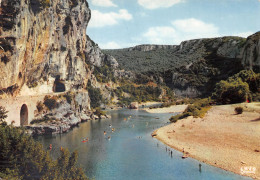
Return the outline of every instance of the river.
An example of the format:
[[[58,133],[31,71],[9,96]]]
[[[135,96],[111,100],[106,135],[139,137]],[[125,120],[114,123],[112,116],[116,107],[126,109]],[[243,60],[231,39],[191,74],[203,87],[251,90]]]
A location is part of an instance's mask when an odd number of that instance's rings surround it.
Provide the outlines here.
[[[108,179],[132,180],[147,179],[152,180],[154,179],[159,180],[166,179],[173,180],[210,179],[208,180],[241,179],[250,179],[200,162],[191,158],[181,159],[182,153],[168,147],[156,139],[151,137],[151,133],[156,129],[166,124],[171,114],[151,114],[141,110],[135,110],[121,109],[107,112],[113,117],[110,119],[89,121],[81,124],[67,133],[59,135],[47,136],[41,136],[34,138],[43,144],[45,148],[52,144],[51,156],[55,158],[58,156],[60,147],[68,148],[71,151],[77,150],[79,155],[79,163],[86,173],[88,177],[99,180]],[[89,138],[88,142],[80,142],[85,138]],[[199,164],[202,164],[201,171],[199,169]],[[116,129],[112,133],[112,128]],[[106,130],[106,135],[103,134]],[[109,126],[111,123],[112,127]]]

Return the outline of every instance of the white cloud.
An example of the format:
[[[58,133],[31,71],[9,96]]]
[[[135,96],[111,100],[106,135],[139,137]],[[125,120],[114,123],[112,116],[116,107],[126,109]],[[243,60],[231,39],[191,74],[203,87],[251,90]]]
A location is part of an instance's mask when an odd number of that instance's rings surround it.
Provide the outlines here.
[[[106,7],[117,7],[116,3],[115,5],[111,0],[93,0],[91,1],[93,5],[97,6]]]
[[[103,44],[102,43],[98,45],[102,48],[100,49],[120,49],[121,47],[119,44],[113,41]]]
[[[179,3],[184,2],[184,0],[138,0],[138,4],[142,6],[147,9],[152,9],[163,8],[167,8]]]
[[[194,19],[195,18],[192,18],[188,19],[176,20],[172,22],[173,26],[177,28],[180,31],[184,33],[189,33],[193,35],[193,36],[196,35],[204,36],[209,36],[216,35],[218,32],[218,28],[213,24],[208,24],[200,20]]]
[[[143,34],[143,38],[145,38],[149,43],[168,44],[178,44],[183,41],[186,40],[201,38],[207,38],[216,37],[220,36],[218,30],[218,26],[217,28],[214,24],[206,23],[200,20],[192,18],[188,19],[182,19],[173,21],[170,26],[156,27],[152,27],[148,29],[146,33]]]
[[[169,27],[165,26],[163,27],[153,27],[149,28],[147,32],[143,35],[146,39],[150,40],[151,43],[158,44],[163,44],[165,42],[169,41],[169,39],[173,40],[173,37],[176,32],[174,28],[173,27]]]
[[[245,37],[246,38],[251,35],[255,33],[250,31],[249,31],[247,32],[242,32],[233,34],[234,36]],[[260,0],[259,0],[259,1],[260,1]]]
[[[132,15],[125,9],[120,9],[118,13],[115,12],[103,13],[97,10],[92,10],[91,21],[90,19],[89,27],[98,27],[111,26],[117,24],[120,20],[124,20],[128,21],[132,19]]]

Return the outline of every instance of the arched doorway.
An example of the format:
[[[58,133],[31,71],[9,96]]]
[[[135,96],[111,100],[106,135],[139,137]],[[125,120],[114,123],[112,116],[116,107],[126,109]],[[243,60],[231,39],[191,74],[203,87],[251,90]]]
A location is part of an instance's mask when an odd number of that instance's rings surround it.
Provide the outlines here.
[[[20,111],[20,124],[21,126],[28,125],[28,108],[26,104],[23,104]]]

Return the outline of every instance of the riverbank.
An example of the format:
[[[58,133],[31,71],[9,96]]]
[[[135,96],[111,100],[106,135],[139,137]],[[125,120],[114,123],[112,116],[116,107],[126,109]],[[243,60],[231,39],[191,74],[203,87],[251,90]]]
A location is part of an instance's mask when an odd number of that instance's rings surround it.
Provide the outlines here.
[[[239,174],[252,177],[256,179],[260,179],[260,146],[259,142],[260,134],[260,103],[251,103],[249,104],[242,104],[246,110],[243,114],[237,115],[234,112],[234,107],[239,105],[229,105],[215,106],[206,114],[204,118],[197,118],[189,117],[178,122],[161,128],[157,130],[152,134],[156,135],[156,138],[175,149],[180,151],[184,151],[187,156],[220,168]],[[247,167],[252,167],[251,171],[245,172]]]
[[[146,108],[145,111],[151,113],[180,113],[184,112],[184,111],[187,107],[189,105],[173,105],[169,107],[159,108],[152,109]]]

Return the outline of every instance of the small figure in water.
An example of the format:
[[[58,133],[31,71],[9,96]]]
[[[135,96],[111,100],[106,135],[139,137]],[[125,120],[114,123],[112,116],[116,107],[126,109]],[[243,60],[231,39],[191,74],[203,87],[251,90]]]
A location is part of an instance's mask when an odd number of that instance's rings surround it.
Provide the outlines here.
[[[172,158],[172,153],[173,153],[171,150],[171,156]]]
[[[108,136],[108,140],[112,139],[110,138],[112,137]]]
[[[203,165],[199,164],[199,172],[201,172],[201,166]]]
[[[116,131],[115,130],[115,128],[112,128],[112,132]]]
[[[110,123],[109,125],[110,129],[112,126]]]
[[[106,135],[106,131],[104,131],[104,135]]]
[[[52,150],[52,144],[50,144],[49,147],[50,150]]]

